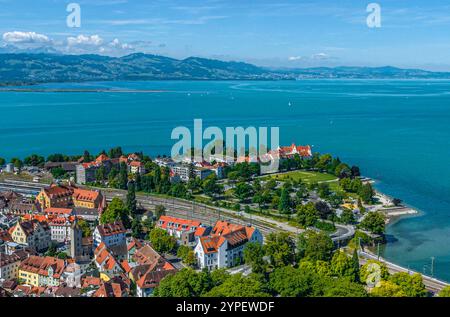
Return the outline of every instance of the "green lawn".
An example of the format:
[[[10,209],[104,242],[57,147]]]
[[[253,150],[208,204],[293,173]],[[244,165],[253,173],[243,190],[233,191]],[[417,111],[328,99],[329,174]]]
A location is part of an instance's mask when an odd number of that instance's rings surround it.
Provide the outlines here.
[[[271,175],[270,177],[276,180],[283,181],[290,179],[296,181],[300,180],[306,183],[311,183],[337,180],[336,176],[329,174],[316,172],[302,171],[290,171],[292,172],[282,173],[284,174]]]

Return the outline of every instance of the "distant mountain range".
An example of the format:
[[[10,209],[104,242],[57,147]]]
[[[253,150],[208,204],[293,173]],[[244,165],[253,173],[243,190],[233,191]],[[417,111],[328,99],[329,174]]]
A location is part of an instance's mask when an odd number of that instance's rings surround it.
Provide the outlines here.
[[[0,85],[4,86],[19,85],[26,85],[53,82],[117,81],[122,80],[299,80],[307,78],[388,79],[450,79],[450,73],[425,71],[417,69],[403,69],[392,67],[380,67],[376,68],[362,67],[342,67],[330,68],[324,67],[297,69],[269,69],[242,62],[230,62],[194,57],[181,60],[162,56],[139,53],[129,55],[122,57],[112,57],[96,55],[69,55],[55,54],[51,48],[43,48],[39,51],[28,52],[24,51],[13,53],[2,53],[3,46],[0,50]]]

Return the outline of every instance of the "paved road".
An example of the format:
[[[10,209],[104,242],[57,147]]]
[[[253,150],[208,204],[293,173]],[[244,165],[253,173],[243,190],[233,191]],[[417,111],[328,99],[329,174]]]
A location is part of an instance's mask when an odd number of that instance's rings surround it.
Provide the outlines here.
[[[369,259],[377,260],[383,263],[387,266],[390,273],[406,272],[411,274],[414,273],[418,273],[418,272],[413,271],[387,261],[381,257],[379,258],[375,255],[369,252],[365,251],[359,251],[360,259],[361,264],[365,264]],[[422,275],[424,284],[427,290],[433,293],[437,293],[450,284],[445,282],[420,273]]]

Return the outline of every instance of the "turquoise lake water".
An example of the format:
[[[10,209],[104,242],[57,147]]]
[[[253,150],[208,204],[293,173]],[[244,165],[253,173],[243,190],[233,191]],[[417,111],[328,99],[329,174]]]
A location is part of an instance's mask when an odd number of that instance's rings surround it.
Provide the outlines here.
[[[399,198],[422,212],[420,216],[405,218],[387,228],[390,242],[384,251],[385,257],[406,267],[430,274],[431,256],[435,257],[435,275],[450,282],[450,81],[332,80],[311,80],[293,82],[154,82],[67,84],[53,84],[38,86],[49,88],[102,88],[163,90],[156,93],[120,93],[116,92],[90,93],[38,93],[0,92],[0,156],[8,158],[15,156],[23,157],[32,153],[47,155],[51,153],[81,154],[86,148],[93,153],[119,145],[128,151],[143,151],[151,155],[169,153],[174,142],[170,138],[172,129],[178,126],[192,126],[195,118],[202,118],[204,126],[269,126],[279,126],[281,143],[312,144],[315,151],[333,153],[343,160],[360,166],[364,174],[377,180],[377,188],[386,193]]]

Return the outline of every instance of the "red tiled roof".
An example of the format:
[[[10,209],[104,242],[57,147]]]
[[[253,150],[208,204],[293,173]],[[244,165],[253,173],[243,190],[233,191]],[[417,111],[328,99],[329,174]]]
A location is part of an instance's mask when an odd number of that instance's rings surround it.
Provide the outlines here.
[[[2,231],[0,231],[0,240],[7,242],[9,242],[13,241],[11,235],[8,231],[4,230]],[[12,228],[14,228],[13,226]]]
[[[41,220],[48,220],[44,217],[46,216],[32,215],[27,215],[30,216],[35,216],[39,218],[39,220],[34,218],[28,221],[20,222],[17,225],[21,227],[24,232],[26,236],[28,236],[32,235],[37,228],[38,224],[39,225],[45,230],[50,230],[50,229],[47,222],[45,221],[38,221]],[[10,232],[11,234],[16,226],[15,225]]]
[[[156,271],[147,271],[141,278],[137,280],[136,284],[142,289],[149,288],[154,288],[158,286],[162,279],[168,275],[173,274],[174,274],[178,271],[174,269],[166,269],[168,270]]]
[[[105,224],[97,226],[97,230],[98,229],[101,236],[109,236],[119,234],[126,233],[126,229],[124,227],[122,222],[118,221],[110,224]]]
[[[127,251],[129,251],[134,247],[138,248],[137,249],[141,248],[143,244],[138,240],[136,238],[132,238],[132,239],[128,245],[127,246]]]
[[[49,187],[42,190],[52,199],[56,198],[60,198],[70,196],[73,194],[73,188],[69,186],[59,185],[53,184]]]
[[[205,253],[208,254],[218,252],[219,247],[226,241],[224,237],[216,236],[210,236],[206,237],[202,237],[200,238],[200,242],[202,246]]]
[[[197,229],[201,224],[201,222],[193,220],[189,220],[185,219],[172,217],[168,216],[161,216],[158,223],[158,227],[165,229],[175,229],[179,231],[190,231],[192,228]]]
[[[135,167],[142,167],[143,165],[143,163],[139,161],[131,161],[129,164],[130,166]]]
[[[110,160],[110,159],[107,155],[103,154],[102,154],[98,156],[95,161],[98,162],[102,162]]]
[[[44,211],[44,213],[54,215],[71,215],[73,211],[73,209],[69,208],[57,208],[51,207],[53,208],[46,208]]]
[[[101,284],[101,279],[97,277],[89,276],[87,276],[83,278],[82,283],[82,288],[86,288],[90,286],[100,286]]]
[[[53,269],[53,278],[60,278],[64,270],[65,266],[65,261],[63,260],[52,257],[47,257],[31,256],[26,259],[20,264],[19,269],[25,271],[45,276],[48,276],[48,270],[51,266]]]
[[[100,192],[99,191],[95,191],[82,189],[75,188],[73,194],[73,198],[77,200],[87,201],[91,202],[95,202],[98,198],[100,196]]]
[[[243,228],[243,226],[239,225],[224,221],[217,221],[212,231],[212,234],[215,235],[222,235],[227,234],[233,231]]]
[[[218,221],[212,231],[210,236],[200,238],[200,242],[202,246],[205,253],[213,253],[217,252],[221,245],[226,241],[228,242],[228,246],[232,248],[242,244],[248,242],[253,234],[255,229],[251,227],[246,227],[239,225],[223,221]]]
[[[127,274],[128,273],[131,271],[131,268],[127,260],[123,260],[120,264],[121,264],[121,266]]]

